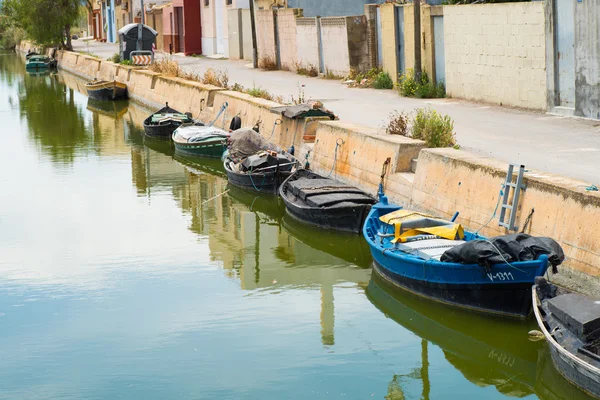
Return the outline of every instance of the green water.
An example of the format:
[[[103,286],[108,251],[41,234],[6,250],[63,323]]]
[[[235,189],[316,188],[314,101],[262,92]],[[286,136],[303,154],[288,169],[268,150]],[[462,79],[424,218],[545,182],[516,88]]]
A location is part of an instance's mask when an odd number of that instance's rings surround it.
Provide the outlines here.
[[[22,59],[6,53],[0,56],[0,332],[0,398],[5,399],[372,399],[436,399],[521,397],[551,399],[585,398],[554,371],[544,344],[528,342],[527,333],[534,325],[479,317],[396,293],[371,277],[369,252],[361,238],[329,234],[290,223],[277,200],[232,189],[224,195],[228,185],[219,162],[202,162],[176,158],[169,143],[144,141],[140,126],[148,111],[130,103],[88,104],[81,81],[69,75],[26,76]]]

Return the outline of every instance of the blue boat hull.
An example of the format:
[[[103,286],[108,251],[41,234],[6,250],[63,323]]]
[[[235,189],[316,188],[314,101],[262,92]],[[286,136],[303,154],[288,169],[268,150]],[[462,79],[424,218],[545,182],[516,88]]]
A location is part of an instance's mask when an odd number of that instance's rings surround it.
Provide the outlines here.
[[[532,309],[531,294],[531,285],[527,283],[487,284],[453,284],[432,282],[413,279],[391,271],[375,261],[373,267],[374,272],[389,283],[399,288],[429,299],[450,305],[485,313],[524,319],[529,317]]]
[[[523,319],[529,317],[532,311],[531,290],[535,277],[544,275],[548,267],[548,258],[544,255],[537,260],[493,265],[489,270],[478,265],[461,264],[442,262],[435,260],[427,260],[396,250],[388,239],[381,239],[377,234],[384,224],[378,218],[400,207],[377,203],[372,209],[364,225],[363,234],[369,245],[374,261],[374,271],[387,281],[396,286],[432,300],[459,307],[489,314]],[[465,233],[471,239],[475,238],[473,234]]]

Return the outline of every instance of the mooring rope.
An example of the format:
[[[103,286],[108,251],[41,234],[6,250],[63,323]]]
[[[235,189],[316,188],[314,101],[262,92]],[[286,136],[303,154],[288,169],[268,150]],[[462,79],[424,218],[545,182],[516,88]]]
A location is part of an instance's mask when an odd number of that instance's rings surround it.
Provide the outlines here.
[[[329,173],[326,177],[329,178],[333,172],[334,171],[337,160],[337,155],[338,147],[343,144],[344,144],[344,141],[340,138],[339,137],[336,141],[336,144],[334,152],[334,157],[332,167]]]
[[[207,126],[212,127],[214,124],[218,119],[221,115],[226,109],[228,106],[228,102],[226,102],[222,105],[221,109],[218,114],[215,118],[215,119]]]
[[[495,218],[501,199],[504,194],[505,185],[504,182],[501,186],[499,193],[497,202],[493,213],[489,220],[474,233],[477,235],[484,228]]]
[[[278,119],[275,120],[273,127],[272,132],[268,139],[269,140],[273,137],[276,127],[282,123],[282,120],[278,118]]]

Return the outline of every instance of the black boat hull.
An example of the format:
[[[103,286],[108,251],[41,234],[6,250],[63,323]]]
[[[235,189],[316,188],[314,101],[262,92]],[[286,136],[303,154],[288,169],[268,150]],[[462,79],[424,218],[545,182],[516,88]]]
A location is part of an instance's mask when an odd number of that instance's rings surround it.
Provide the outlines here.
[[[303,223],[326,229],[355,233],[360,233],[365,220],[371,208],[371,205],[365,205],[349,207],[335,207],[324,210],[306,207],[300,207],[288,200],[286,196],[281,196],[286,206],[286,210],[289,215],[295,219]]]
[[[414,279],[397,274],[382,266],[374,259],[373,264],[373,272],[394,286],[431,300],[461,308],[488,314],[523,319],[529,318],[531,312],[531,285],[525,282],[520,283],[497,285],[471,284],[448,284]]]
[[[116,89],[109,88],[105,88],[94,90],[88,88],[88,94],[89,98],[97,100],[110,101],[120,99],[125,99],[127,95],[127,89],[117,87]]]
[[[356,233],[361,233],[364,222],[376,200],[367,194],[356,188],[317,174],[305,169],[299,169],[281,184],[279,194],[286,206],[287,213],[293,218],[303,223],[315,226],[324,229]],[[316,203],[315,198],[319,199]]]
[[[176,114],[180,114],[180,112],[172,108],[167,105],[161,109],[154,113],[144,120],[143,125],[145,134],[150,137],[166,139],[171,139],[173,132],[183,124],[181,122],[173,121],[169,121],[163,124],[151,124],[152,118],[155,114],[163,114],[167,113]],[[193,122],[191,119],[187,122],[191,123]]]
[[[229,183],[234,186],[248,190],[264,193],[271,193],[275,194],[281,184],[292,173],[290,172],[255,173],[251,174],[247,173],[237,173],[225,168],[226,170]]]

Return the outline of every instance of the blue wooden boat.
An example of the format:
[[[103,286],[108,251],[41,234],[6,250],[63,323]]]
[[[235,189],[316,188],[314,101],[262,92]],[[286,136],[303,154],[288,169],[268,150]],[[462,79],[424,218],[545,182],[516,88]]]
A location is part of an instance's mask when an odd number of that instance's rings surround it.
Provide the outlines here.
[[[370,247],[374,262],[373,271],[393,285],[429,299],[466,309],[503,316],[522,318],[529,317],[532,309],[531,290],[535,277],[544,275],[549,265],[548,256],[544,254],[531,261],[506,262],[490,265],[486,268],[477,264],[466,264],[440,261],[440,256],[449,249],[467,242],[479,239],[486,239],[474,233],[466,231],[460,232],[460,240],[441,239],[436,235],[421,235],[414,240],[408,239],[396,240],[396,223],[384,223],[380,218],[400,210],[401,206],[389,204],[386,198],[380,189],[380,201],[372,207],[364,226],[363,234]]]

